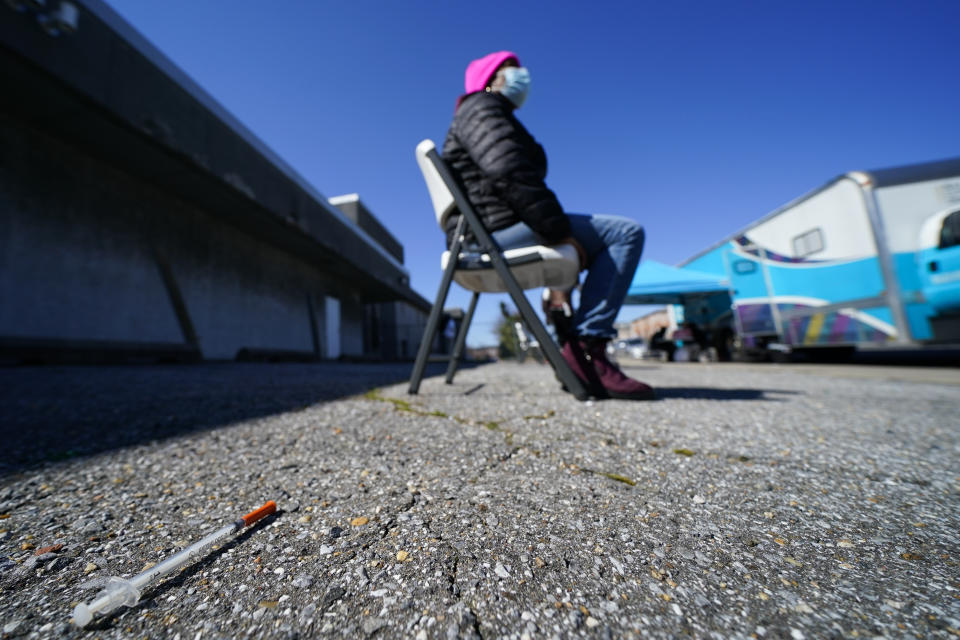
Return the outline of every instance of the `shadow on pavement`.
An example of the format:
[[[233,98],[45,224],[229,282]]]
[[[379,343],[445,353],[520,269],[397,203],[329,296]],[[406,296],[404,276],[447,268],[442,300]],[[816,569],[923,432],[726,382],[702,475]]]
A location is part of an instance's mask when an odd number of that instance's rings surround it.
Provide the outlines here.
[[[769,396],[768,394],[795,395],[800,392],[780,390],[746,389],[733,389],[690,387],[661,387],[656,387],[657,399],[700,399],[722,401],[739,400],[758,400],[779,402],[781,399]]]
[[[0,478],[37,464],[75,458],[303,408],[322,402],[358,394],[379,386],[398,383],[410,378],[411,363],[348,364],[344,363],[206,363],[193,365],[127,366],[53,366],[0,368],[0,441],[4,451],[0,458]],[[442,365],[431,365],[426,375],[440,374],[446,367]]]

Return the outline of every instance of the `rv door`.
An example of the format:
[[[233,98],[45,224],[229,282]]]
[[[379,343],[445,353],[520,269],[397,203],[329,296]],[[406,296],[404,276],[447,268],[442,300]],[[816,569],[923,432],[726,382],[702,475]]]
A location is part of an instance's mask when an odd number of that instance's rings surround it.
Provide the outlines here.
[[[920,232],[919,273],[925,300],[939,313],[960,310],[960,209],[950,209],[936,214],[924,222]]]

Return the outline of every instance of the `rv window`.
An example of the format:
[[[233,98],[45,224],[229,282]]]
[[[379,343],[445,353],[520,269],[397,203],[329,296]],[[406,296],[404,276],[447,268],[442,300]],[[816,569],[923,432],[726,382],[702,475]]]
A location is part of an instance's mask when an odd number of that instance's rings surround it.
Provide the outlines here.
[[[960,245],[960,209],[950,214],[944,219],[941,231],[939,245],[941,249],[950,247]]]
[[[737,260],[734,264],[734,271],[739,274],[746,274],[753,273],[756,269],[756,265],[753,261],[747,260]]]
[[[795,237],[792,242],[795,257],[805,257],[823,250],[825,245],[822,230],[818,227]]]

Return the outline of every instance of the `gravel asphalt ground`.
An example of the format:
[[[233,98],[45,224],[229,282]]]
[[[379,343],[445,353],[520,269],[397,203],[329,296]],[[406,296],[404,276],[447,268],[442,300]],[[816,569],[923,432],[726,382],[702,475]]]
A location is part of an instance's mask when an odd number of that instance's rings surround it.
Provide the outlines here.
[[[501,363],[464,369],[449,387],[434,368],[417,397],[405,395],[409,365],[309,364],[213,364],[190,366],[0,368],[0,638],[445,638],[946,638],[960,636],[960,369],[634,362],[626,370],[659,388],[660,400],[644,403],[613,401],[580,403],[562,392],[547,366]],[[143,593],[140,602],[79,629],[69,622],[74,605],[92,600],[109,576],[131,576],[273,498],[280,510]]]

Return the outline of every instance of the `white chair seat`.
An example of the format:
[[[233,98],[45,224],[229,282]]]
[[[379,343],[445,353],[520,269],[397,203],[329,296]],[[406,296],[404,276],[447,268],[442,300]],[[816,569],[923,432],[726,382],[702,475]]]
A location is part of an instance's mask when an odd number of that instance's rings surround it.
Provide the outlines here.
[[[513,275],[522,289],[528,289],[544,287],[555,288],[568,288],[576,284],[579,271],[579,259],[575,248],[567,243],[553,246],[536,245],[505,250],[503,255]],[[461,252],[459,263],[454,274],[454,280],[463,287],[473,292],[504,292],[508,289],[495,270],[488,255],[479,253]],[[444,251],[441,261],[441,269],[446,269],[450,259],[450,251]]]

